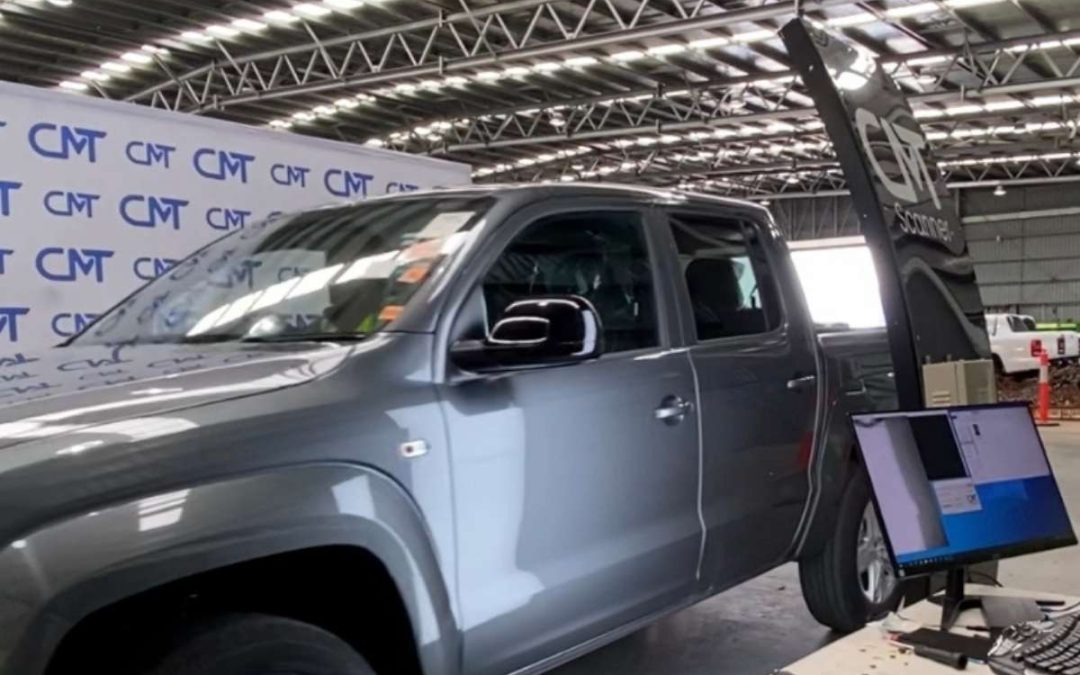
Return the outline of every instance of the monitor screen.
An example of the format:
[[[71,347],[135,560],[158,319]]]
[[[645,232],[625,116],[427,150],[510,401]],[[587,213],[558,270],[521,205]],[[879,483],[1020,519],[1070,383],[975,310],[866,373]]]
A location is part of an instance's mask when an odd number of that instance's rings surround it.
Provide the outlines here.
[[[851,416],[859,445],[870,479],[881,523],[899,576],[910,576],[977,562],[1075,544],[1076,539],[1043,445],[1026,404],[1002,404],[989,406],[954,407],[911,412],[868,413]]]

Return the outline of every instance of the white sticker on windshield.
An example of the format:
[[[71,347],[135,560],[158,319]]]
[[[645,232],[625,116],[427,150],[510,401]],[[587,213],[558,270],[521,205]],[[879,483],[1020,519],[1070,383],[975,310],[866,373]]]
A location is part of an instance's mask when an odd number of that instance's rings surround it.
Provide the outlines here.
[[[417,235],[417,239],[421,240],[430,239],[439,239],[447,237],[459,231],[473,216],[475,212],[447,212],[436,215]]]

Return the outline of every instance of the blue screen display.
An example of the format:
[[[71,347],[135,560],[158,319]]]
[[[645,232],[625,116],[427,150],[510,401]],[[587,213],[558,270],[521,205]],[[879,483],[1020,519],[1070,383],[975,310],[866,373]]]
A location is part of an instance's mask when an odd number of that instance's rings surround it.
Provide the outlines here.
[[[926,561],[986,549],[1004,548],[1030,541],[1044,540],[1067,535],[1072,531],[1067,513],[1063,508],[1057,485],[1052,476],[977,485],[976,490],[982,505],[981,511],[945,515],[941,517],[948,545],[919,552],[895,555],[899,564]]]
[[[872,413],[852,416],[855,430],[885,533],[901,573],[918,573],[976,561],[1075,543],[1072,527],[1049,462],[1028,409],[1021,405],[1006,404],[994,406],[957,407],[901,413]]]

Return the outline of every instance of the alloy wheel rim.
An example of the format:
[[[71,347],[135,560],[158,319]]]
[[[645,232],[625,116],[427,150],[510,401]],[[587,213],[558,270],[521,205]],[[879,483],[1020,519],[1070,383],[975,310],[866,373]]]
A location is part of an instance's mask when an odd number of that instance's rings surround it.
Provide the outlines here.
[[[882,604],[896,589],[897,581],[873,503],[869,503],[864,511],[859,528],[857,544],[857,566],[860,588],[867,601],[875,605]]]

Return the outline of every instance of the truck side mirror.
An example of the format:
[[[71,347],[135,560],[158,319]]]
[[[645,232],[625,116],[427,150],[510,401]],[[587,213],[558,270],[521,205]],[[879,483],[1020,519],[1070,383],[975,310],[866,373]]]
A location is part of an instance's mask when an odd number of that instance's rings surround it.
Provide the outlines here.
[[[567,295],[530,298],[517,301],[508,306],[485,340],[460,340],[451,347],[451,360],[464,371],[487,372],[527,367],[535,367],[568,364],[597,357],[602,353],[602,331],[599,316],[589,301],[578,296]]]

